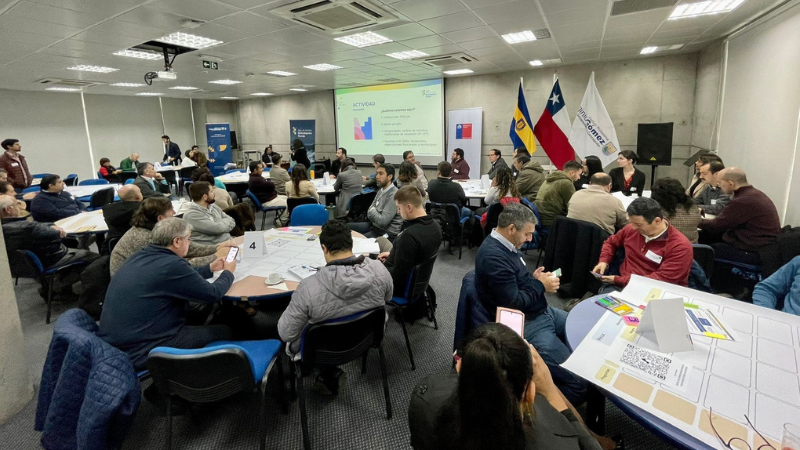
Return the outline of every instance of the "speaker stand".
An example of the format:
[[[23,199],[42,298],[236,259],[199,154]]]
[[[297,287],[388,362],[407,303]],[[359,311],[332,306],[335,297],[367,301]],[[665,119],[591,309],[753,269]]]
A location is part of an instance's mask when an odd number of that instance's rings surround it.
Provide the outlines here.
[[[656,170],[658,166],[656,165],[652,165],[651,167],[651,171],[650,190],[652,191],[653,186],[655,179]]]

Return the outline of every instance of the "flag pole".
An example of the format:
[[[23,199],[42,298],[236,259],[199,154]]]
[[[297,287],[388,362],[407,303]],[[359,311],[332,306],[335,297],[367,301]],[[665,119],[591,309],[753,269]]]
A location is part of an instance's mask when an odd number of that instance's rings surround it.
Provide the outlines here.
[[[524,90],[524,86],[523,77],[520,77],[520,84]]]
[[[553,82],[554,86],[557,80],[557,75],[555,71],[554,70],[553,77]]]

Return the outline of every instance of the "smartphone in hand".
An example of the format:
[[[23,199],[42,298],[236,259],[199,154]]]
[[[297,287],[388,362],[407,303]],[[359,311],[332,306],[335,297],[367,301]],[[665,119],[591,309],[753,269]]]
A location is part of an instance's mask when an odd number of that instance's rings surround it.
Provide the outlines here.
[[[603,276],[604,275],[593,272],[590,272],[593,276],[599,280],[602,279]]]
[[[516,332],[522,337],[524,337],[524,327],[525,315],[521,311],[513,309],[501,307],[497,307],[496,322],[507,326]]]
[[[225,262],[229,263],[233,262],[236,258],[238,254],[239,250],[239,247],[231,247],[226,257]]]

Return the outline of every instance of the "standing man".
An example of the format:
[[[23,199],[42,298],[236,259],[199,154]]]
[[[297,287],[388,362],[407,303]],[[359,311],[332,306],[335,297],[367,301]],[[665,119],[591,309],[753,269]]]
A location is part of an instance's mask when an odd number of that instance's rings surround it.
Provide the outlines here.
[[[73,216],[78,214],[86,209],[83,203],[76,199],[68,192],[64,190],[64,183],[58,175],[48,175],[41,179],[41,192],[32,199],[31,204],[31,212],[33,219],[39,222],[55,222],[61,219]]]
[[[498,170],[509,167],[501,156],[501,152],[497,149],[491,149],[489,155],[489,159],[491,163],[491,167],[488,173],[489,178],[493,180],[496,175]]]
[[[453,171],[452,174],[452,178],[458,180],[465,180],[469,179],[470,168],[468,164],[464,159],[464,151],[460,148],[455,148],[451,156],[451,163]]]
[[[0,168],[7,172],[7,179],[14,187],[17,192],[21,192],[24,189],[31,186],[32,178],[25,157],[20,154],[21,150],[21,145],[18,139],[4,139],[0,145],[5,151],[3,155],[0,155]]]
[[[398,189],[393,183],[395,172],[394,167],[390,164],[383,164],[377,168],[375,180],[376,179],[378,191],[373,201],[368,210],[367,215],[369,222],[355,223],[349,223],[351,230],[362,233],[367,237],[376,237],[387,234],[390,241],[393,241],[396,236],[400,233],[402,224],[402,219],[394,202],[394,198]]]
[[[418,175],[418,179],[422,182],[424,188],[427,192],[428,186],[428,181],[421,166],[421,163],[415,159],[414,153],[411,151],[405,151],[403,154],[403,160],[414,164]]]
[[[138,163],[140,157],[138,153],[133,153],[133,154],[121,161],[119,168],[124,172],[136,172]]]
[[[165,153],[162,161],[172,165],[180,165],[181,161],[182,161],[180,147],[175,143],[170,141],[169,135],[162,135],[162,141],[164,145]]]
[[[166,181],[160,173],[156,172],[152,164],[145,162],[137,166],[137,172],[139,176],[136,178],[133,184],[139,187],[142,195],[145,199],[153,197],[166,196],[170,194],[170,189]]]
[[[330,169],[330,178],[335,179],[338,175],[340,173],[342,164],[347,157],[347,151],[344,147],[339,147],[336,152],[336,159],[332,163]]]

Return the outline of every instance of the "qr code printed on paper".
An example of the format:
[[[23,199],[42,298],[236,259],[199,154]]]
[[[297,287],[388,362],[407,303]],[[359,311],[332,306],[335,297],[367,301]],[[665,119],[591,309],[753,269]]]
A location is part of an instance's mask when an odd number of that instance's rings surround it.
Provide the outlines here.
[[[627,343],[620,358],[621,362],[646,373],[661,380],[666,380],[669,368],[672,360],[669,358],[655,354],[643,349]]]

